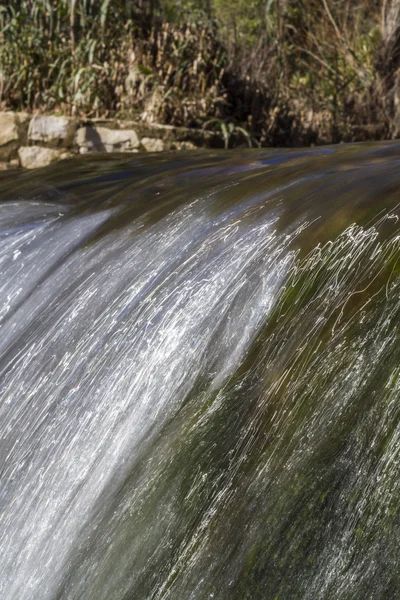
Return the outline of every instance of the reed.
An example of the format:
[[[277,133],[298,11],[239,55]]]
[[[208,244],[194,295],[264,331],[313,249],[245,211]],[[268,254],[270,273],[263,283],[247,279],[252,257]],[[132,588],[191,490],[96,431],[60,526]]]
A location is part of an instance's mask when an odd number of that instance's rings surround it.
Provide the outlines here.
[[[11,0],[0,3],[0,109],[52,112],[89,117],[116,116],[194,127],[219,127],[228,141],[232,132],[246,131],[243,140],[264,145],[291,145],[396,137],[398,132],[398,72],[400,49],[398,32],[400,5],[398,0],[361,0],[338,2],[331,0],[267,0],[150,0]]]

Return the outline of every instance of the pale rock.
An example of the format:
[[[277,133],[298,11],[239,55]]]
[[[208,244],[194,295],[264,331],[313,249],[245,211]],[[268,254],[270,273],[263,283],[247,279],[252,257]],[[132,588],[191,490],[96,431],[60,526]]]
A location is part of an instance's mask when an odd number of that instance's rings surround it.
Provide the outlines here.
[[[17,159],[13,159],[8,162],[0,162],[0,171],[1,171],[18,168],[20,165],[19,160]]]
[[[173,149],[176,150],[182,151],[186,150],[188,151],[197,149],[197,146],[193,143],[189,141],[184,141],[180,142],[175,142],[173,145]]]
[[[5,145],[19,138],[18,123],[19,123],[18,118],[16,114],[12,112],[0,112],[0,146]]]
[[[111,129],[104,127],[98,127],[86,126],[78,129],[74,140],[79,147],[79,152],[82,154],[89,152],[134,152],[140,145],[139,139],[135,131],[130,129]]]
[[[75,135],[75,142],[80,148],[85,147],[86,147],[87,143],[87,138],[91,136],[89,136],[89,132],[88,130],[93,128],[86,127],[86,126],[78,129]]]
[[[153,138],[145,137],[141,139],[141,144],[147,152],[159,152],[164,150],[164,144],[163,140],[157,138]]]
[[[65,140],[71,133],[71,129],[73,126],[73,121],[67,117],[47,116],[37,116],[32,118],[29,125],[28,136],[30,140],[46,142],[57,140]]]
[[[46,166],[59,159],[62,153],[58,150],[37,146],[32,146],[28,147],[21,147],[18,151],[21,166],[27,169],[33,169]]]
[[[22,124],[31,119],[31,115],[25,112],[18,112],[17,114],[19,123]]]

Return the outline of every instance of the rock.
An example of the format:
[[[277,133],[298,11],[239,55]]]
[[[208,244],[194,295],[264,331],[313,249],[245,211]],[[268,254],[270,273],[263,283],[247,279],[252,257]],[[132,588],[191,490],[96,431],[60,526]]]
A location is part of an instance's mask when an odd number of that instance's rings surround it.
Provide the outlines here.
[[[143,137],[141,140],[141,144],[147,152],[159,152],[164,150],[164,144],[163,140],[156,138]]]
[[[17,115],[18,119],[20,124],[23,124],[30,120],[31,117],[32,116],[25,112],[18,112]]]
[[[21,147],[18,151],[19,156],[22,167],[29,169],[44,167],[59,159],[62,153],[58,150],[37,146],[32,146],[30,147]]]
[[[46,116],[37,116],[32,118],[29,125],[28,136],[30,140],[46,142],[57,140],[64,140],[70,136],[72,136],[74,123],[74,121],[66,117]]]
[[[184,150],[193,150],[197,149],[197,146],[193,143],[189,141],[182,141],[180,142],[176,142],[172,145],[172,149],[181,151]]]
[[[19,122],[16,114],[12,112],[0,112],[0,146],[6,145],[8,143],[19,139],[19,133],[18,126]]]
[[[20,166],[19,160],[18,159],[14,159],[7,162],[0,162],[0,171],[2,171],[17,168]]]
[[[21,165],[20,164],[18,159],[14,159],[8,162],[3,162],[5,161],[0,162],[0,171],[3,171],[15,168],[17,168]]]
[[[29,117],[26,113],[0,112],[0,161],[8,161],[17,156],[17,151],[24,139],[25,141],[29,121]]]
[[[135,131],[130,129],[111,129],[104,127],[98,127],[86,126],[78,129],[74,140],[79,147],[79,152],[82,154],[89,152],[131,152],[138,148],[140,144],[139,139]]]

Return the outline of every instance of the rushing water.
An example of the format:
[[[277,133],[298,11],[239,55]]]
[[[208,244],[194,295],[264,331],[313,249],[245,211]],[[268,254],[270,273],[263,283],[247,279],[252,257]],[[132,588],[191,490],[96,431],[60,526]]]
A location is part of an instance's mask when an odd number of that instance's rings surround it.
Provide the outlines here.
[[[35,173],[0,174],[0,600],[394,600],[400,596],[400,404],[400,143],[285,151],[179,155],[86,159],[67,162]]]

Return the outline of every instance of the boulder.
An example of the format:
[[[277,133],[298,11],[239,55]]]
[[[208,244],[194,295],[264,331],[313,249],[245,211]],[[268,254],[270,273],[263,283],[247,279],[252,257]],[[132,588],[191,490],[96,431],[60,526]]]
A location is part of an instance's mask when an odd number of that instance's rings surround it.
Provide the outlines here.
[[[26,140],[26,134],[28,125],[29,117],[26,113],[0,112],[0,161],[7,161],[17,156],[17,149],[25,138]]]
[[[75,141],[78,146],[81,154],[89,152],[131,152],[136,150],[140,144],[139,139],[135,131],[130,129],[111,129],[104,127],[85,126],[77,130]]]
[[[143,137],[141,140],[141,144],[146,151],[149,152],[159,152],[164,150],[164,144],[163,140],[156,138]]]
[[[5,145],[14,140],[18,140],[19,138],[18,124],[19,124],[17,115],[12,112],[2,112],[0,115],[0,146]]]
[[[20,148],[18,151],[21,166],[27,169],[32,169],[46,166],[61,158],[62,152],[58,150],[54,149],[37,146],[25,147]]]
[[[72,137],[74,125],[74,121],[67,117],[45,116],[35,116],[30,122],[28,133],[29,140],[45,142],[58,141],[67,139],[68,137]]]

